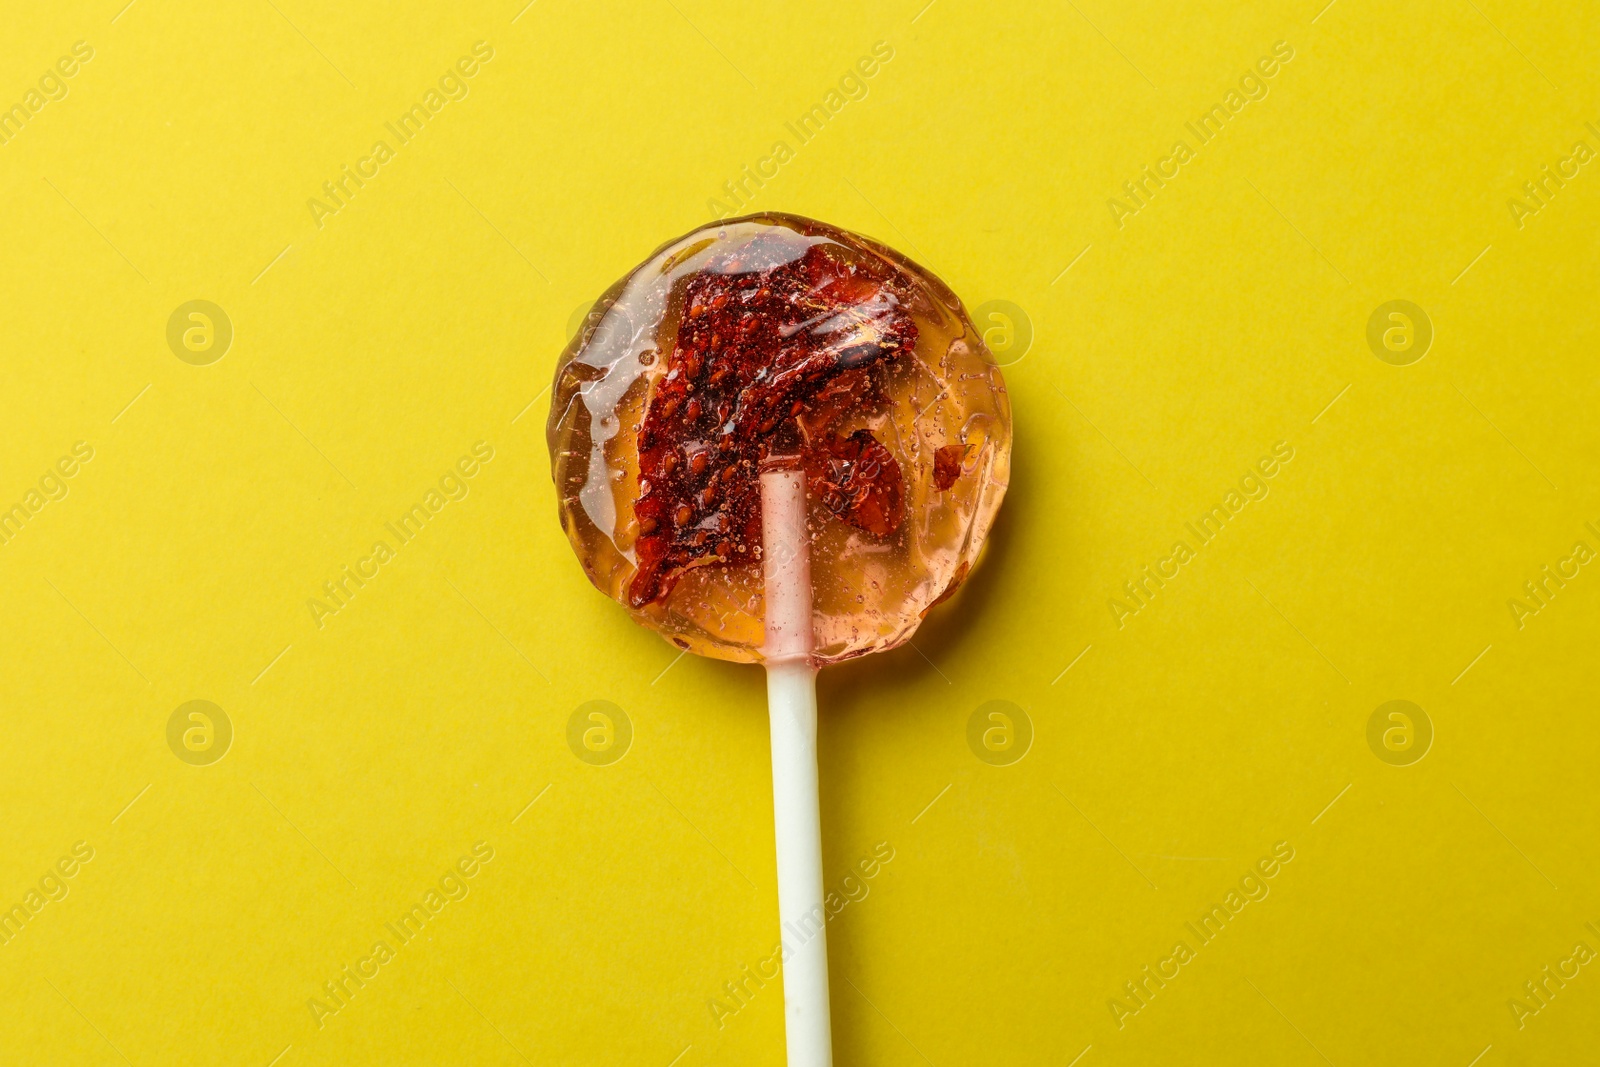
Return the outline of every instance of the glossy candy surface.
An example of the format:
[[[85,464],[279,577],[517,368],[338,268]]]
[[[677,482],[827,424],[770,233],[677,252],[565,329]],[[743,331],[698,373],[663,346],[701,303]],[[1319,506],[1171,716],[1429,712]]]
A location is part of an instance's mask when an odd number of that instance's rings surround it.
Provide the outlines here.
[[[558,364],[547,433],[563,526],[593,584],[683,649],[724,659],[758,663],[763,637],[760,469],[777,461],[806,471],[816,659],[821,664],[895,646],[910,637],[929,606],[954,589],[974,564],[1009,480],[1010,410],[1002,378],[957,298],[932,274],[877,242],[798,216],[766,214],[712,224],[666,245],[602,296]]]

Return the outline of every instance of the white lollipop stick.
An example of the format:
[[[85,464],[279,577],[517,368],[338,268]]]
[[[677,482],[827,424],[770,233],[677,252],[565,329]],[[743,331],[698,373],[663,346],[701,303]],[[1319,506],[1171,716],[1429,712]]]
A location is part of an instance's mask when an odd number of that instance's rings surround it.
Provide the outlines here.
[[[765,469],[761,475],[765,601],[765,656],[771,726],[775,831],[788,1067],[832,1067],[832,1054],[818,791],[816,673],[812,660],[812,600],[804,473],[800,469]]]

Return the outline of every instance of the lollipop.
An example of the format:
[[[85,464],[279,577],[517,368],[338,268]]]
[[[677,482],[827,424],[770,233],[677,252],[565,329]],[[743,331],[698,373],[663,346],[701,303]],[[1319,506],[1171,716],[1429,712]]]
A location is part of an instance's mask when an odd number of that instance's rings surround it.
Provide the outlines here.
[[[704,656],[766,665],[771,723],[775,822],[788,1051],[791,1067],[831,1064],[817,775],[815,673],[819,667],[905,643],[931,607],[954,591],[976,562],[1009,480],[1010,408],[1002,377],[956,296],[930,272],[875,241],[799,216],[763,213],[713,224],[668,243],[604,294],[558,363],[547,431],[562,523],[591,582],[677,646]]]

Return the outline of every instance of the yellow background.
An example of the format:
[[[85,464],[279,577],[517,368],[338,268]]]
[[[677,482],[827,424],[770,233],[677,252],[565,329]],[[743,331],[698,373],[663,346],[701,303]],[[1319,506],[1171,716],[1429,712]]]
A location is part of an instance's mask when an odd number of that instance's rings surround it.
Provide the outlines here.
[[[768,755],[760,671],[676,655],[587,585],[557,526],[543,428],[552,369],[573,312],[663,242],[709,219],[707,202],[783,138],[796,152],[754,200],[884,238],[937,271],[968,303],[1009,299],[1033,322],[1033,348],[1006,370],[1016,416],[1015,479],[983,568],[905,649],[823,674],[821,768],[829,887],[883,841],[896,855],[829,927],[837,1059],[842,1064],[1562,1064],[1594,1061],[1600,976],[1590,964],[1521,1028],[1507,1003],[1599,926],[1594,706],[1600,579],[1591,563],[1520,629],[1506,602],[1600,523],[1594,305],[1600,177],[1593,162],[1519,228],[1506,202],[1600,125],[1594,52],[1600,7],[1484,1],[1001,5],[500,2],[343,6],[287,0],[10,3],[2,11],[0,104],[16,103],[80,39],[95,55],[1,152],[0,506],[10,507],[81,439],[95,456],[0,552],[0,904],[18,903],[78,840],[96,855],[0,952],[0,1060],[7,1064],[781,1064],[781,993],[769,986],[718,1028],[709,1001],[776,942]],[[1120,1029],[1108,1003],[1279,840],[1296,850],[1271,887]],[[496,452],[455,501],[320,630],[306,605],[479,440]],[[479,840],[496,854],[413,943],[319,1028],[307,1004]],[[480,39],[495,56],[338,214],[315,225],[307,204]],[[1295,457],[1141,612],[1119,624],[1107,604],[1281,440]],[[1120,229],[1107,205],[1280,40],[1295,58]],[[1020,763],[992,767],[967,748],[967,718],[990,699],[1025,708],[1037,736]],[[567,748],[567,716],[595,698],[626,709],[635,738],[620,763],[590,767]],[[1367,348],[1368,315],[1394,298],[1425,308],[1436,336],[1421,362],[1392,367]],[[1421,705],[1436,735],[1420,763],[1388,766],[1366,744],[1368,716],[1393,698]],[[221,361],[195,367],[167,348],[168,315],[194,298],[225,308],[235,337]],[[188,766],[166,744],[168,716],[195,698],[224,708],[235,737],[220,763]],[[785,130],[880,40],[895,54],[808,145]]]

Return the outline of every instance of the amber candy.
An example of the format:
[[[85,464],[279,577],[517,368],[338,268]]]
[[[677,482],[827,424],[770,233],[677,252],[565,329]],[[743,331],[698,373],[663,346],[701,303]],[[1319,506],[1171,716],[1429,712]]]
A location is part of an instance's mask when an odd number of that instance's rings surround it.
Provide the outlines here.
[[[815,654],[819,665],[895,646],[909,638],[930,606],[953,590],[974,566],[1009,479],[1010,409],[1001,375],[955,295],[927,270],[873,240],[795,215],[762,214],[715,223],[667,244],[602,295],[557,366],[547,433],[563,526],[592,582],[646,624],[690,652],[743,662],[760,662],[763,639],[760,468],[774,459],[801,466],[806,472]]]

